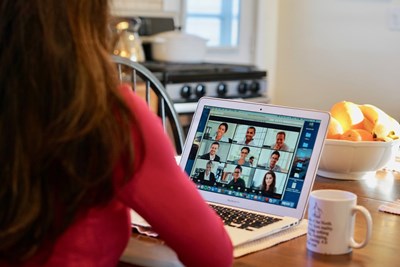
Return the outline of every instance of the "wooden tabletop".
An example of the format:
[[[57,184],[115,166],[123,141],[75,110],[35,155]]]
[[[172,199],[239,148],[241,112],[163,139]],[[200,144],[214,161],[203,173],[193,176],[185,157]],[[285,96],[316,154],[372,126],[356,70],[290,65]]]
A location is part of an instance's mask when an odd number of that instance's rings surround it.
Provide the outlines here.
[[[315,267],[332,266],[398,266],[399,257],[400,233],[400,216],[377,211],[380,205],[393,201],[400,198],[400,173],[391,171],[378,171],[375,176],[370,176],[363,180],[353,181],[347,181],[335,180],[317,177],[313,189],[339,189],[353,192],[358,195],[358,205],[362,205],[370,211],[373,222],[373,228],[372,237],[367,246],[361,249],[353,249],[353,253],[337,256],[322,255],[308,251],[306,247],[306,237],[305,235],[290,241],[283,243],[271,248],[236,259],[233,266],[262,266],[267,264],[270,266],[311,266]],[[355,231],[355,236],[356,240],[361,241],[365,235],[366,227],[363,219],[357,215]]]
[[[245,267],[256,266],[311,266],[315,267],[332,266],[355,266],[359,267],[372,266],[399,266],[400,242],[400,216],[378,211],[379,206],[390,202],[400,198],[400,173],[396,171],[386,170],[382,170],[362,180],[352,181],[336,180],[319,177],[316,178],[313,189],[338,189],[354,192],[358,197],[358,205],[362,205],[370,211],[373,222],[373,226],[372,237],[367,246],[361,249],[353,249],[353,252],[345,255],[333,256],[321,255],[308,251],[306,247],[306,235],[280,244],[270,248],[238,258],[234,260],[234,266],[241,266]],[[361,216],[357,216],[355,231],[355,239],[360,242],[365,234],[365,223]],[[119,267],[136,266],[121,262]]]

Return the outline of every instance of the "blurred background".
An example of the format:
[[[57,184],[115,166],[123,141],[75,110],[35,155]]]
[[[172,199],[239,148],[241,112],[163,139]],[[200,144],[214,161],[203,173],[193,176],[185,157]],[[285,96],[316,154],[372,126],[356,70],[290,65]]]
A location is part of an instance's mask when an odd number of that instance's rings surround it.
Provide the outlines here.
[[[219,0],[199,1],[191,0],[113,0],[113,14],[117,17],[150,17],[173,18],[175,27],[186,33],[195,34],[208,39],[204,62],[252,65],[267,73],[265,79],[267,83],[266,88],[261,90],[264,97],[261,101],[278,104],[328,110],[336,101],[345,100],[361,103],[370,103],[380,107],[395,118],[400,120],[400,109],[398,91],[400,87],[400,77],[398,73],[400,68],[400,0]]]

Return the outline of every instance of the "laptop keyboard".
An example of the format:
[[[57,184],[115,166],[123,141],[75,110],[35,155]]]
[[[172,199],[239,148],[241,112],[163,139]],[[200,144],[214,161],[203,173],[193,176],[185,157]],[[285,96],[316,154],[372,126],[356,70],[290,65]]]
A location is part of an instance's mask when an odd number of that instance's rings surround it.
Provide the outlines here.
[[[249,212],[238,210],[220,206],[209,204],[216,212],[222,219],[225,225],[226,225],[243,229],[250,231],[260,228],[273,223],[281,220],[281,219]]]

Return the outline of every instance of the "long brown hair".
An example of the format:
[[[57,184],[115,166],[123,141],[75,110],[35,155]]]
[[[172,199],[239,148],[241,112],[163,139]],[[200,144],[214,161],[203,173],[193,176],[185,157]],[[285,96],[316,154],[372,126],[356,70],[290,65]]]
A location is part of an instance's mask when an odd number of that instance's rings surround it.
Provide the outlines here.
[[[109,9],[107,0],[2,0],[0,6],[0,260],[19,260],[29,257],[44,243],[52,243],[72,222],[78,213],[93,206],[107,203],[113,196],[112,174],[116,164],[123,158],[127,159],[122,165],[128,178],[132,173],[133,149],[129,130],[134,119],[117,91],[118,84],[115,67],[112,63],[108,51],[108,29]]]

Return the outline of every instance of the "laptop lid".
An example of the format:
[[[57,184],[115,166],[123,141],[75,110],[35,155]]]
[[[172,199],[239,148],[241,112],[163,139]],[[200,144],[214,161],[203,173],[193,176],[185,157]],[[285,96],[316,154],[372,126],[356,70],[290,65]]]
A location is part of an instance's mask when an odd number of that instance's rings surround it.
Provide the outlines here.
[[[287,216],[301,219],[304,215],[309,193],[312,188],[325,139],[330,116],[328,112],[232,100],[204,97],[199,100],[187,137],[181,159],[180,165],[195,184],[206,201],[279,216]]]

